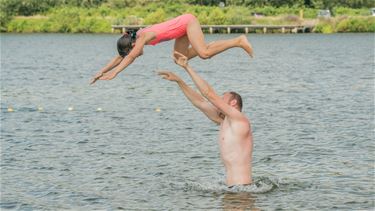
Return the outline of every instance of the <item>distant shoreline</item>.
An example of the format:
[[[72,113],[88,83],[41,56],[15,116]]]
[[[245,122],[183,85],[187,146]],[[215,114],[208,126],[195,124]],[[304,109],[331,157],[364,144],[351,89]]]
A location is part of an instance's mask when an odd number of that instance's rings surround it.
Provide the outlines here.
[[[288,15],[288,16],[265,17],[255,18],[251,19],[253,24],[215,24],[213,28],[207,27],[201,27],[205,33],[221,33],[225,34],[232,33],[318,33],[324,33],[328,34],[333,33],[358,32],[375,32],[375,17],[369,16],[343,16],[331,18],[307,19],[302,19],[297,16]],[[5,31],[2,32],[17,33],[113,33],[117,31],[113,29],[113,26],[125,25],[123,24],[111,24],[111,21],[105,18],[95,18],[91,17],[86,20],[82,18],[76,23],[73,21],[68,24],[60,21],[56,21],[53,17],[39,16],[33,16],[27,17],[23,16],[19,16],[10,21]],[[137,24],[126,24],[127,28],[137,28]],[[240,27],[237,25],[247,25],[252,27]]]
[[[310,33],[316,25],[302,25],[298,24],[290,25],[252,25],[246,24],[248,25],[238,24],[232,24],[230,25],[201,25],[202,30],[203,32],[212,34],[215,33],[224,33],[228,34],[235,33],[243,33],[247,34],[252,32],[255,33],[272,33],[276,32],[283,33]],[[137,30],[151,26],[149,25],[111,25],[113,33],[117,31],[124,33],[130,30]]]
[[[372,16],[369,8],[356,9],[340,7],[333,8],[330,14],[329,10],[321,10],[311,8],[277,7],[255,7],[231,6],[222,8],[211,6],[199,6],[180,4],[165,5],[152,4],[142,7],[136,6],[132,8],[111,8],[104,6],[88,8],[67,6],[65,7],[56,7],[46,11],[26,16],[7,16],[1,20],[1,32],[24,33],[112,33],[112,25],[125,25],[129,26],[146,25],[151,25],[165,21],[182,14],[190,13],[196,16],[202,25],[214,25],[217,26],[213,28],[207,27],[203,27],[203,31],[207,33],[288,33],[304,32],[323,33],[368,32],[375,32],[375,16]],[[242,25],[253,26],[249,28],[243,27],[232,27],[226,28],[223,26],[232,26],[235,25]],[[294,28],[288,26],[303,26]],[[320,14],[322,11],[327,14]]]

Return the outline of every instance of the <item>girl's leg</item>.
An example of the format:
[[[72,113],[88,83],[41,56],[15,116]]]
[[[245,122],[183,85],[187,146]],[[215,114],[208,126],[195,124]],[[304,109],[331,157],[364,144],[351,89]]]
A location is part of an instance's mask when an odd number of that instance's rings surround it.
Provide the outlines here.
[[[198,56],[198,54],[193,47],[189,47],[188,50],[188,59],[194,58],[194,57]],[[207,45],[208,48],[210,48],[210,47],[215,41],[212,42]]]
[[[242,35],[236,38],[227,40],[221,40],[213,42],[207,45],[204,40],[204,35],[201,29],[200,22],[196,19],[192,19],[189,23],[187,27],[187,34],[189,41],[196,53],[200,57],[204,59],[209,58],[230,48],[236,47],[240,47],[244,49],[252,58],[253,54],[253,50],[251,46],[246,37],[246,36]],[[194,57],[194,51],[190,51],[192,57],[188,57],[190,58]]]
[[[174,49],[174,51],[176,51],[186,56],[186,57],[190,57],[188,56],[189,54],[189,46],[190,44],[187,36],[185,34],[185,36],[178,38],[175,40]],[[172,54],[173,56],[173,53]]]
[[[178,38],[175,41],[174,47],[174,51],[176,51],[186,56],[188,59],[193,58],[198,55],[194,48],[190,47],[189,48],[190,43],[188,38],[186,34],[185,36]],[[173,56],[173,53],[172,54]]]

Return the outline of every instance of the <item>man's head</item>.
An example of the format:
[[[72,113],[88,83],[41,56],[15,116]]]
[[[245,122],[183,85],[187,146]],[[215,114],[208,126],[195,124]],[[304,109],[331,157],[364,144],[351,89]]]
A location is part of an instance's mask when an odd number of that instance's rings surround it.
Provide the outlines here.
[[[242,98],[238,93],[231,91],[229,92],[225,92],[222,97],[223,100],[229,105],[236,108],[240,111],[242,111],[243,101],[242,103]]]
[[[130,50],[131,51],[135,44],[136,38],[136,32],[130,31],[132,32],[126,33],[121,37],[118,39],[117,44],[117,49],[120,56],[124,57],[129,54]]]

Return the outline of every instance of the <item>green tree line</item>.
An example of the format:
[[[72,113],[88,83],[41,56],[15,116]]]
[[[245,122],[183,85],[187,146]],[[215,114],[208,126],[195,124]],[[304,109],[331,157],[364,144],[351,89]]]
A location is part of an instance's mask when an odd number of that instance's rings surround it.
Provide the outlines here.
[[[112,24],[155,24],[169,19],[184,13],[192,13],[199,19],[202,24],[300,24],[306,19],[315,19],[319,9],[332,7],[331,11],[337,18],[320,21],[315,31],[324,33],[337,32],[375,32],[375,18],[371,17],[369,7],[375,7],[375,1],[361,0],[247,0],[131,0],[0,0],[0,17],[1,31],[18,32],[110,32]],[[267,17],[261,18],[255,18],[250,14],[261,13]],[[304,10],[301,18],[300,10]]]
[[[28,16],[44,12],[54,7],[70,6],[90,8],[93,7],[98,7],[104,5],[110,8],[122,8],[140,6],[145,6],[152,3],[163,4],[185,4],[194,5],[217,6],[222,2],[226,6],[262,7],[266,6],[277,7],[299,7],[321,9],[331,9],[335,7],[362,8],[368,8],[375,7],[375,0],[0,0],[1,12],[7,13],[13,15]]]

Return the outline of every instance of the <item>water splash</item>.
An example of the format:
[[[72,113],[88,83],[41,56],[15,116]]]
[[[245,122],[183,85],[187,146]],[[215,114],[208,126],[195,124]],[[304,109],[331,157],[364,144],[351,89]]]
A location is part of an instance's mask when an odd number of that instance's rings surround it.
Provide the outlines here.
[[[224,178],[213,178],[208,180],[200,181],[173,182],[169,184],[173,189],[181,189],[185,191],[197,191],[201,192],[222,193],[238,193],[242,192],[253,193],[267,193],[279,187],[278,179],[274,179],[266,177],[259,177],[254,179],[253,184],[246,186],[236,186],[229,188],[224,182]]]

